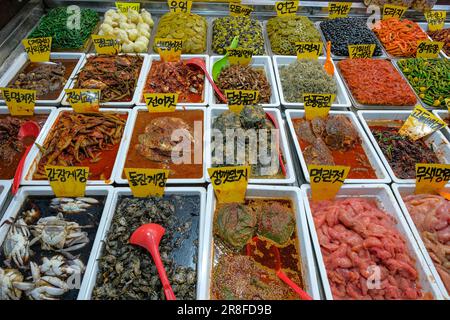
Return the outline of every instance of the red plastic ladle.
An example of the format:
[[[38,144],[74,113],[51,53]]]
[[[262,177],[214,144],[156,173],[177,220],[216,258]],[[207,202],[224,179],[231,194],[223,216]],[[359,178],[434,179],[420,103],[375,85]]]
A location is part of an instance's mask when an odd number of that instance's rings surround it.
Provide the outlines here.
[[[150,223],[148,224],[144,224],[134,231],[130,238],[130,243],[134,245],[138,245],[148,250],[150,253],[156,266],[164,291],[167,300],[177,300],[174,294],[166,273],[160,256],[159,249],[159,244],[161,239],[165,232],[165,229],[161,226],[157,224]]]
[[[39,125],[35,122],[30,120],[23,123],[20,128],[18,134],[18,139],[22,140],[28,137],[32,137],[35,139],[39,136],[40,129]],[[33,145],[32,142],[26,149],[19,162],[15,172],[12,188],[12,194],[15,195],[18,190],[22,176],[25,160],[27,156]]]

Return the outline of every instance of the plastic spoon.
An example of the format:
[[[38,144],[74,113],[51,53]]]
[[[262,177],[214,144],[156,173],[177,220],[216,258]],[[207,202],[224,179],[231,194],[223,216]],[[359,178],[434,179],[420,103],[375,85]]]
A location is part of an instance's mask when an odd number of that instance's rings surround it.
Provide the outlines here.
[[[226,52],[224,56],[213,64],[212,73],[212,74],[214,81],[217,81],[219,75],[222,70],[228,63],[228,52]],[[239,41],[239,36],[235,36],[232,41],[229,47],[230,48],[235,49],[233,48],[237,48]]]
[[[334,67],[331,58],[331,43],[329,40],[327,43],[326,60],[324,66],[325,71],[331,76],[335,75],[334,74]]]
[[[39,136],[40,129],[39,125],[35,122],[30,120],[23,123],[20,128],[18,134],[18,139],[22,140],[27,137],[32,137],[35,139]],[[15,195],[18,190],[22,176],[25,160],[34,143],[31,143],[26,149],[19,162],[15,172],[12,188],[12,194]]]
[[[130,243],[134,245],[138,245],[148,250],[152,257],[158,271],[159,276],[164,290],[165,296],[167,300],[177,300],[174,294],[169,281],[162,262],[159,251],[159,244],[161,239],[165,232],[165,229],[161,226],[157,224],[149,223],[151,224],[144,224],[134,231],[130,238]]]
[[[202,59],[198,58],[192,58],[190,59],[185,61],[186,64],[191,64],[201,68],[207,78],[211,84],[211,85],[221,100],[222,101],[226,102],[227,101],[225,97],[217,86],[214,82],[213,80],[206,69],[206,67],[205,63]]]
[[[279,162],[282,170],[283,175],[286,176],[286,168],[284,164],[283,159],[279,148],[279,144],[277,141],[277,150]],[[266,116],[274,125],[276,129],[280,129],[276,120],[270,113],[266,112]]]

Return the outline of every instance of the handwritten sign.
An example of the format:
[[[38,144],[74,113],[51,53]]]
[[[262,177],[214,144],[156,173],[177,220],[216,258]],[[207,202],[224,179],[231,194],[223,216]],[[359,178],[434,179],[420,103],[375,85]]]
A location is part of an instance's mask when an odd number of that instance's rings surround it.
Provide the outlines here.
[[[331,106],[335,99],[336,95],[334,94],[317,94],[307,93],[303,95],[306,118],[307,120],[311,120],[317,117],[326,117],[330,110]]]
[[[178,100],[179,94],[177,93],[144,93],[144,99],[146,103],[149,112],[171,112],[175,111]]]
[[[240,113],[244,107],[248,105],[252,105],[256,104],[259,100],[259,91],[255,90],[225,90],[224,94],[227,100],[228,106],[230,110],[236,113]]]
[[[93,33],[92,38],[96,53],[99,54],[117,54],[119,53],[121,49],[121,45],[119,40],[112,36],[100,35],[94,35]]]
[[[172,39],[159,38],[155,39],[155,44],[158,52],[162,61],[171,62],[176,62],[180,60],[183,45],[183,41],[180,39]]]
[[[253,49],[245,48],[228,48],[227,51],[229,63],[232,65],[238,64],[243,65],[247,65],[251,62],[254,50]]]
[[[116,5],[117,10],[126,15],[127,14],[129,10],[134,10],[138,12],[140,11],[140,3],[126,2],[115,2],[115,7]]]
[[[191,0],[168,0],[167,3],[168,1],[169,10],[172,12],[180,12],[189,13],[191,12],[192,2]]]
[[[251,14],[253,10],[253,8],[249,6],[243,5],[239,3],[235,3],[231,2],[230,4],[229,2],[229,8],[230,16],[239,17],[249,17]]]
[[[41,38],[34,38],[22,39],[22,43],[29,58],[31,62],[46,62],[50,60],[51,47],[52,39],[51,37],[43,37]]]
[[[299,4],[299,1],[282,1],[276,2],[275,6],[275,10],[276,10],[278,16],[295,16],[297,12]]]
[[[337,166],[315,165],[309,165],[308,168],[310,179],[312,198],[312,200],[316,201],[325,200],[329,200],[334,199],[341,187],[349,173],[351,167],[345,166]]]
[[[208,172],[218,201],[220,203],[230,203],[235,202],[239,203],[244,202],[250,171],[250,166],[231,166],[229,167],[208,168]]]
[[[76,113],[86,113],[99,112],[100,98],[101,93],[100,89],[65,89],[67,103],[68,102]]]
[[[33,115],[34,113],[34,109],[36,97],[36,90],[19,89],[7,88],[0,88],[2,94],[10,113],[14,116],[18,116]]]
[[[418,44],[416,55],[417,58],[437,58],[439,54],[440,50],[442,50],[444,44],[443,42],[431,41],[419,41]]]
[[[383,9],[382,13],[383,19],[396,18],[401,19],[403,15],[407,10],[408,9],[407,7],[389,4],[385,4],[383,7]]]
[[[426,19],[428,23],[428,30],[430,31],[434,31],[443,29],[445,24],[446,16],[446,11],[429,11],[424,13]]]
[[[373,55],[375,50],[376,46],[375,44],[359,44],[355,45],[348,45],[349,57],[353,59],[354,58],[372,58]]]
[[[129,183],[132,193],[134,197],[148,197],[152,196],[161,197],[164,195],[164,191],[167,181],[169,174],[169,169],[159,169],[137,168],[124,168],[124,171]]]
[[[414,109],[401,128],[400,127],[399,133],[400,135],[407,136],[413,140],[416,140],[428,135],[442,128],[447,125],[444,121],[437,117],[432,113],[421,106],[417,105]]]
[[[46,165],[45,169],[50,185],[53,191],[57,197],[80,197],[84,196],[85,192],[86,185],[89,175],[89,167],[74,167],[56,166],[52,166]]]
[[[328,5],[328,17],[331,19],[339,18],[343,18],[347,17],[351,9],[352,3],[350,2],[330,2]]]
[[[415,194],[421,194],[423,193],[428,194],[436,194],[443,189],[447,182],[450,181],[450,164],[427,164],[421,163],[416,165],[416,185]]]
[[[296,42],[295,45],[297,55],[297,59],[317,59],[323,52],[323,43],[321,42]]]

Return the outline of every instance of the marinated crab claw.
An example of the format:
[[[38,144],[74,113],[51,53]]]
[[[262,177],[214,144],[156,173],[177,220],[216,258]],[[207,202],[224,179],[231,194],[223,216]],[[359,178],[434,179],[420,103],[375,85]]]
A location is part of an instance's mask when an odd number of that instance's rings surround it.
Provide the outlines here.
[[[15,265],[20,268],[23,268],[28,262],[30,254],[30,244],[29,240],[30,234],[28,227],[23,219],[19,219],[17,222],[13,223],[6,237],[4,244],[3,243],[4,254],[6,258],[5,263],[7,266],[11,267],[11,262],[14,262]]]
[[[41,214],[37,207],[26,211],[23,214],[25,223],[28,225],[30,225],[34,223],[40,218]]]
[[[41,273],[47,276],[56,276],[65,278],[73,274],[82,274],[85,270],[85,266],[81,260],[77,259],[72,260],[68,260],[61,255],[56,255],[49,259],[44,257],[42,261],[40,268]]]
[[[91,207],[92,204],[96,204],[100,203],[94,198],[80,197],[75,199],[71,198],[56,198],[52,199],[51,204],[51,208],[67,213],[76,213],[85,212],[87,208]]]
[[[0,268],[0,300],[20,300],[22,293],[22,291],[15,287],[16,283],[23,282],[23,276],[18,270],[14,269],[4,269]]]

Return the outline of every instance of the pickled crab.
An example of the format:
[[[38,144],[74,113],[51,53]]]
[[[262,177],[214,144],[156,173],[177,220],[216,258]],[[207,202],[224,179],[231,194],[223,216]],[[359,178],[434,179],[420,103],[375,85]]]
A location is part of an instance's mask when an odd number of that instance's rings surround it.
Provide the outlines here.
[[[14,223],[13,223],[7,235],[3,245],[4,254],[6,258],[5,263],[8,267],[11,267],[11,260],[18,268],[23,268],[29,259],[30,253],[30,247],[31,245],[29,240],[30,234],[29,230],[27,225],[23,219],[20,219]]]
[[[0,266],[0,300],[19,300],[23,292],[16,287],[16,283],[23,282],[23,275],[18,270],[14,269],[2,269]]]
[[[67,213],[76,213],[85,212],[87,208],[90,208],[92,204],[97,204],[100,202],[94,198],[84,197],[79,197],[74,199],[72,198],[55,198],[51,200],[51,208]]]
[[[47,276],[56,276],[62,278],[66,278],[73,274],[80,274],[84,272],[85,266],[81,260],[77,259],[72,260],[68,260],[61,255],[55,255],[49,259],[45,257],[43,258],[42,263],[40,267],[40,272]]]
[[[41,242],[41,248],[44,250],[53,250],[62,252],[66,252],[80,249],[89,243],[89,239],[87,233],[82,231],[82,228],[86,228],[91,226],[80,226],[77,222],[65,221],[61,212],[59,212],[56,216],[52,216],[39,219],[36,225],[32,231],[34,237],[30,242],[30,246],[39,241]]]

